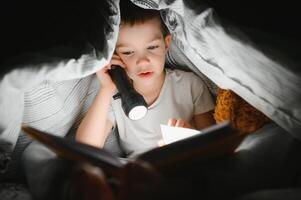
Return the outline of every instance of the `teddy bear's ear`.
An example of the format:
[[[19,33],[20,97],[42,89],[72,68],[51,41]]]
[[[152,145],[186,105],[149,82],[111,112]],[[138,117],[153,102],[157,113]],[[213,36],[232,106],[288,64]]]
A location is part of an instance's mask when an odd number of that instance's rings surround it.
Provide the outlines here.
[[[227,120],[231,121],[233,114],[234,107],[236,98],[234,97],[234,93],[229,90],[225,90],[220,88],[218,88],[217,93],[216,104],[214,114],[214,118],[218,124],[219,123],[220,123],[226,120]]]
[[[226,120],[229,120],[232,126],[236,128],[243,134],[248,134],[254,132],[263,126],[271,121],[270,119],[261,112],[252,106],[243,99],[230,90],[225,90],[218,88],[216,104],[215,108],[214,117],[217,123],[222,122]]]

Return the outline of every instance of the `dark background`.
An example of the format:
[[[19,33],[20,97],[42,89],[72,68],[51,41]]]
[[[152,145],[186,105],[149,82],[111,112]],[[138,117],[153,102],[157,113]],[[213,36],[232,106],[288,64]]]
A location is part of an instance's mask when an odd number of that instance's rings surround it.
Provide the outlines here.
[[[277,1],[253,0],[246,0],[242,1],[234,0],[226,1],[210,0],[205,1],[214,7],[219,16],[227,19],[236,24],[249,27],[255,28],[263,31],[268,33],[277,34],[281,36],[286,37],[292,38],[300,40],[301,11],[296,1]]]
[[[34,51],[39,51],[55,45],[66,44],[79,44],[88,39],[100,46],[104,43],[99,39],[103,33],[102,27],[104,21],[103,16],[99,15],[100,10],[105,10],[106,6],[101,0],[96,1],[88,0],[82,1],[36,0],[30,0],[26,1],[16,0],[2,2],[0,7],[1,31],[1,41],[0,39],[1,51],[0,64],[5,62],[8,59],[23,52]],[[270,3],[258,0],[248,1],[240,0],[242,1],[226,0],[222,1],[212,0],[193,2],[204,2],[213,7],[220,18],[224,19],[240,27],[246,27],[259,30],[268,34],[278,35],[280,39],[288,39],[300,43],[300,11],[297,3],[288,1],[276,2]]]

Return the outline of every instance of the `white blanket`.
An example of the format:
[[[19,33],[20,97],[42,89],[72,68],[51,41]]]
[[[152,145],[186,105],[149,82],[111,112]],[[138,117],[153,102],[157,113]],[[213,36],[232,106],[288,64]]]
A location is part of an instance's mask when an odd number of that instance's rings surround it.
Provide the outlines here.
[[[195,8],[189,7],[180,0],[171,1],[165,0],[141,1],[133,0],[133,2],[145,8],[162,9],[162,16],[173,37],[174,47],[171,51],[169,61],[176,64],[186,64],[195,72],[204,75],[220,87],[232,90],[268,116],[279,125],[296,137],[301,138],[300,132],[301,128],[301,92],[298,88],[301,84],[299,72],[295,70],[296,63],[279,57],[282,53],[272,55],[262,51],[249,40],[248,36],[234,27],[221,25],[212,8]],[[0,154],[9,155],[13,150],[20,130],[21,122],[63,137],[70,128],[80,120],[81,113],[85,112],[89,103],[84,103],[88,95],[93,96],[98,86],[94,84],[92,74],[103,67],[108,61],[112,55],[118,32],[119,18],[118,1],[107,0],[111,5],[112,12],[107,13],[106,19],[112,28],[106,35],[107,47],[103,52],[97,52],[89,43],[85,52],[77,59],[61,59],[46,52],[37,52],[33,54],[37,59],[41,59],[41,62],[30,63],[26,62],[21,66],[11,66],[12,70],[0,80]],[[43,62],[42,58],[46,58],[53,62]],[[67,46],[61,53],[68,52]]]

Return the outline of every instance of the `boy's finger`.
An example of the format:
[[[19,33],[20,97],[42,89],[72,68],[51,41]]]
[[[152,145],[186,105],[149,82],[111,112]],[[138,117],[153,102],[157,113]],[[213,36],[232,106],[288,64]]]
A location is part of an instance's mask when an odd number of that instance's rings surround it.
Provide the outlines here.
[[[185,121],[181,119],[178,119],[175,125],[177,127],[184,127]]]
[[[117,54],[113,54],[112,59],[121,60],[121,59]]]
[[[171,118],[170,120],[169,118],[167,125],[170,126],[175,126],[176,122],[176,119]]]
[[[158,146],[161,147],[165,145],[165,143],[163,139],[160,139],[158,142]]]
[[[123,68],[126,68],[124,63],[120,60],[112,60],[111,63],[110,67],[113,65],[117,65]]]
[[[113,62],[113,60],[122,62],[122,60],[119,56],[114,54],[111,59]]]

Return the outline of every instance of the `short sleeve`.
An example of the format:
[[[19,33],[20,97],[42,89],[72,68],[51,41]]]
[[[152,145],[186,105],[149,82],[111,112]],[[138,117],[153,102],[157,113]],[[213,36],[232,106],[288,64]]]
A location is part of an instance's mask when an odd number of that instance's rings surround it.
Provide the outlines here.
[[[194,109],[194,115],[201,114],[209,111],[214,109],[214,104],[213,99],[208,89],[203,81],[198,77],[192,73],[191,72],[192,75],[190,79],[191,81],[191,90],[193,103]]]
[[[110,120],[113,126],[114,129],[116,126],[116,119],[113,106],[112,103],[111,103],[109,107],[107,118],[109,120]]]

